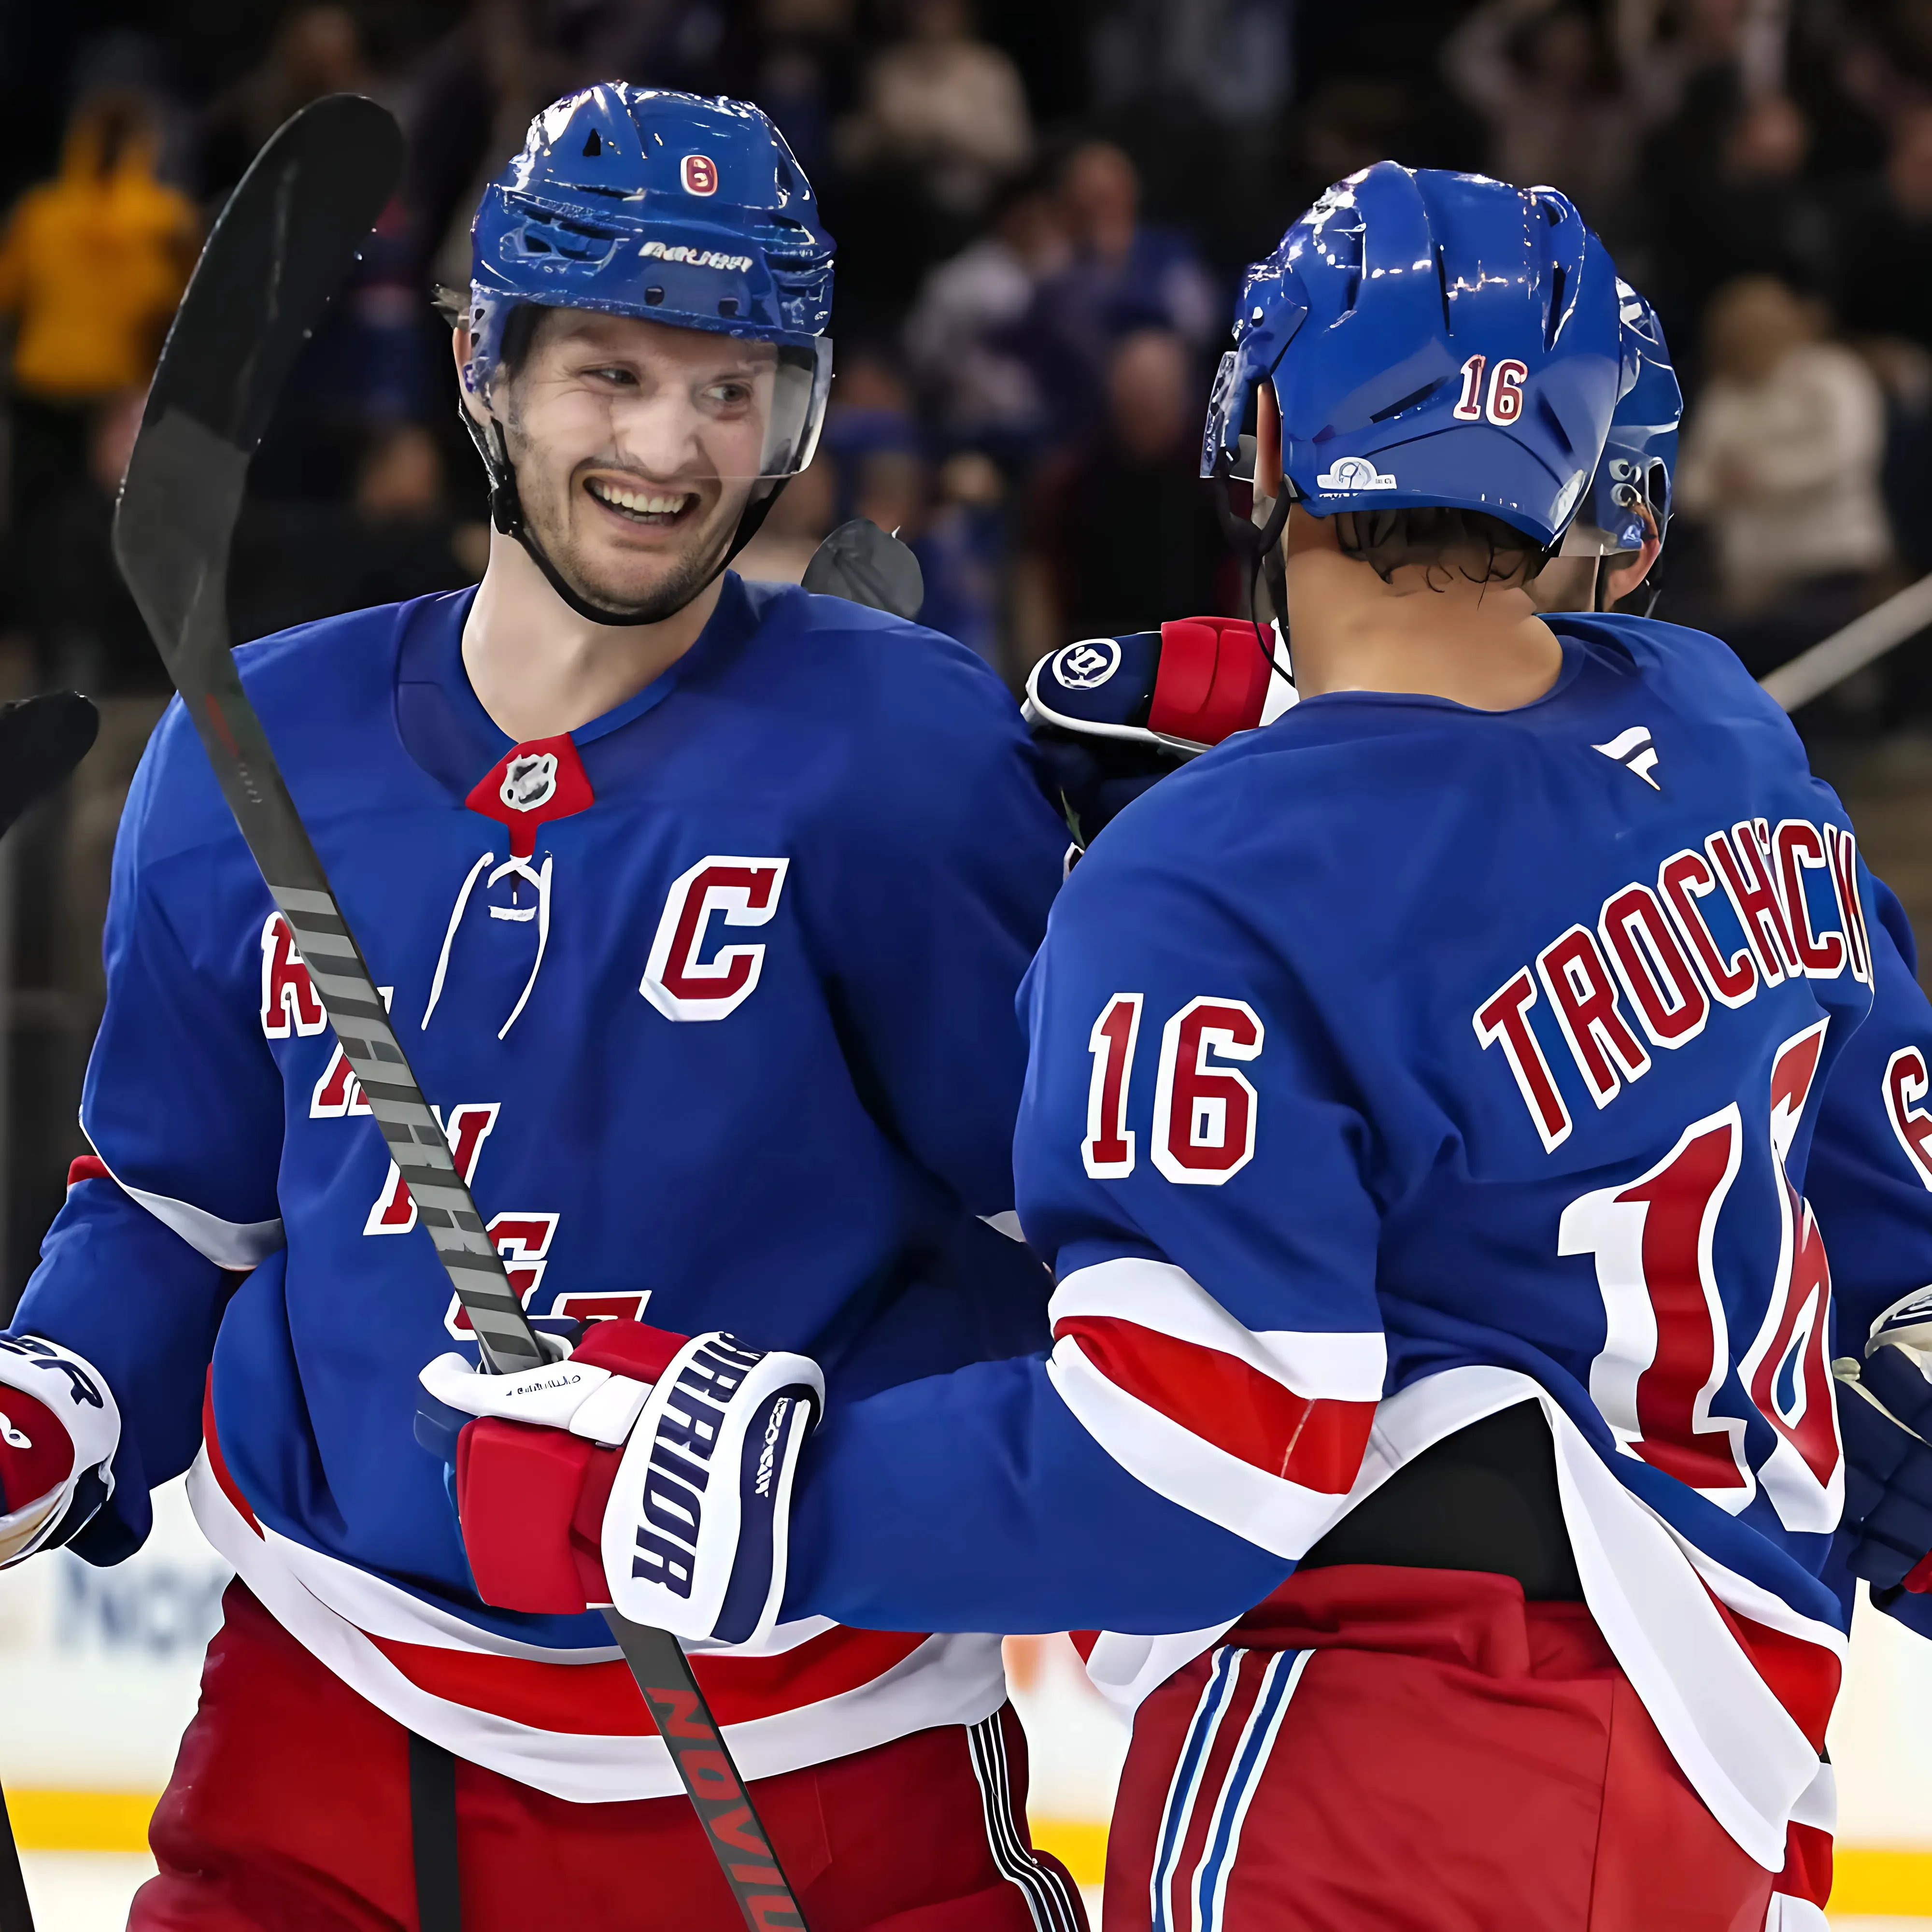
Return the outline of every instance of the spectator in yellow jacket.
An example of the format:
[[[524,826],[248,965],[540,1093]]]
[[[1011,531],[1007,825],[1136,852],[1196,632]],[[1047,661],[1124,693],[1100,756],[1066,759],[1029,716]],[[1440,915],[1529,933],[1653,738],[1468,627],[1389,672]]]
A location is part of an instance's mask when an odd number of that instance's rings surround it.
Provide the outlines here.
[[[148,381],[166,328],[184,287],[198,242],[196,210],[186,196],[155,178],[157,130],[152,110],[140,95],[117,88],[98,92],[82,102],[69,124],[59,175],[22,196],[0,236],[0,314],[14,322],[12,378],[14,424],[14,503],[19,503],[83,462],[88,420],[94,404]]]

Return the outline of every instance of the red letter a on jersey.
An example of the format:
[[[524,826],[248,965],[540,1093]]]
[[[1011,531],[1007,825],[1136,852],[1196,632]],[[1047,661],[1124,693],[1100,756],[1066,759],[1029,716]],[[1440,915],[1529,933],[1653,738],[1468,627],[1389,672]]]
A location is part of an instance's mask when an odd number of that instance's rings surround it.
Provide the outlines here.
[[[466,1186],[472,1182],[484,1142],[494,1127],[502,1103],[463,1104],[454,1108],[446,1122],[440,1108],[433,1109],[450,1144],[454,1165]],[[416,1205],[392,1160],[385,1186],[364,1226],[364,1234],[404,1234],[414,1229],[417,1219]]]

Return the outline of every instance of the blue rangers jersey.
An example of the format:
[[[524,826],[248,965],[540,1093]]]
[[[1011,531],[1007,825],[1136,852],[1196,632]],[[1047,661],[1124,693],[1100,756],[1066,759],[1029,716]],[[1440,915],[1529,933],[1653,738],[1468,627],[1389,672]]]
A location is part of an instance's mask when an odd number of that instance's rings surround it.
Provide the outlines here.
[[[1791,726],[1714,639],[1636,619],[1560,616],[1561,675],[1538,702],[1494,714],[1423,696],[1328,694],[1204,756],[1130,807],[1096,842],[1061,896],[1027,993],[1032,1055],[1016,1148],[1022,1222],[1057,1274],[1050,1357],[982,1366],[831,1413],[801,1480],[791,1603],[885,1625],[910,1616],[1193,1636],[1138,1651],[1155,1680],[1273,1588],[1327,1528],[1426,1447],[1487,1414],[1533,1400],[1550,1421],[1568,1532],[1589,1608],[1686,1774],[1737,1841],[1774,1871],[1818,1766],[1849,1628],[1850,1588],[1831,1553],[1844,1490],[1832,1363],[1856,1353],[1883,1310],[1932,1277],[1932,1024],[1839,802],[1811,774]]]
[[[978,659],[947,640],[840,601],[726,578],[716,615],[688,656],[623,706],[568,736],[514,746],[482,710],[460,663],[466,592],[332,620],[244,648],[237,659],[323,861],[510,1273],[534,1313],[634,1316],[685,1331],[722,1326],[812,1354],[846,1396],[1046,1342],[1047,1276],[1019,1243],[986,1223],[1011,1214],[1010,1140],[1024,1062],[1014,998],[1059,883],[1064,831],[1041,795],[1012,700]],[[522,1617],[485,1609],[470,1587],[440,1463],[412,1439],[418,1369],[466,1330],[415,1209],[178,704],[150,745],[122,826],[105,943],[110,990],[82,1108],[92,1147],[16,1318],[100,1369],[127,1419],[112,1502],[78,1546],[107,1561],[145,1532],[147,1488],[196,1461],[190,1488],[206,1532],[275,1616],[338,1674],[416,1732],[562,1797],[617,1799],[675,1791],[677,1782],[599,1617]],[[747,1774],[764,1776],[995,1709],[1004,1695],[996,1637],[842,1630],[819,1618],[698,1666]]]

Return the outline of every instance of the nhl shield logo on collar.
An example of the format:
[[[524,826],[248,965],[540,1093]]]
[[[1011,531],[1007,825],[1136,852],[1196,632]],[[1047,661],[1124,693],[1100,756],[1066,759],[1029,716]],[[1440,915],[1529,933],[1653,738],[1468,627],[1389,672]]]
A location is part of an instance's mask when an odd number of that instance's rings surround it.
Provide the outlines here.
[[[518,812],[526,812],[542,806],[555,794],[557,784],[558,760],[554,752],[512,754],[507,762],[499,794],[502,803]]]
[[[512,748],[473,788],[465,801],[470,808],[505,826],[509,832],[512,856],[526,859],[533,854],[536,832],[540,825],[580,812],[594,802],[594,794],[574,743],[567,734],[548,739],[528,741]]]

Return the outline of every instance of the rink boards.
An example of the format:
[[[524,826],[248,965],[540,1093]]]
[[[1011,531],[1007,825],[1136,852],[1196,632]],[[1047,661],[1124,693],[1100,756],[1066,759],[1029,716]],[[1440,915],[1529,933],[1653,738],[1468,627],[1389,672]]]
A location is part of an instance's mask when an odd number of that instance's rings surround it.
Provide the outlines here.
[[[200,1654],[218,1622],[228,1572],[198,1533],[178,1484],[157,1494],[155,1534],[142,1552],[115,1570],[96,1570],[63,1551],[0,1575],[0,1774],[22,1844],[32,1850],[110,1852],[139,1850],[154,1796],[166,1781],[177,1740],[194,1708]],[[1932,1916],[1932,1647],[1882,1617],[1862,1612],[1831,1744],[1840,1793],[1840,1848],[1834,1911]],[[1030,1738],[1036,1834],[1087,1884],[1099,1882],[1109,1807],[1126,1740],[1124,1727],[1088,1686],[1071,1646],[1063,1639],[1024,1639],[1009,1643],[1010,1670]]]

